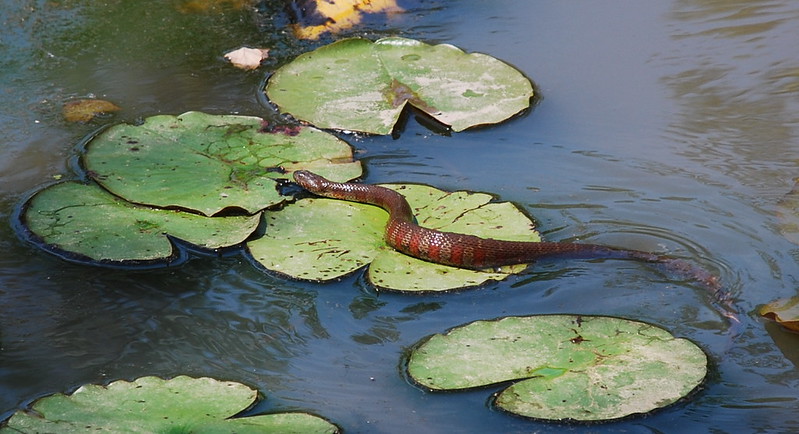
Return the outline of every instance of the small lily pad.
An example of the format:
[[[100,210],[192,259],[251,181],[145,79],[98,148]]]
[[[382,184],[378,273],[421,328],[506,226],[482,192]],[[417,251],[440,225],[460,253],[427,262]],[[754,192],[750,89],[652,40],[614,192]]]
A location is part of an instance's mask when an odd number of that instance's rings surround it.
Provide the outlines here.
[[[760,315],[776,322],[785,328],[794,332],[799,332],[799,297],[792,297],[794,298],[777,300],[760,307],[758,311]]]
[[[64,104],[62,111],[64,118],[69,122],[73,122],[86,123],[91,121],[97,116],[115,112],[121,110],[121,108],[109,101],[97,99],[80,99],[70,101]]]
[[[505,120],[529,107],[533,92],[531,81],[513,67],[488,55],[477,53],[468,54],[450,44],[430,45],[411,39],[392,37],[373,42],[358,38],[344,39],[302,55],[277,70],[267,83],[265,91],[270,100],[283,111],[318,127],[381,134],[391,133],[402,112],[408,104],[458,131],[479,125],[494,124]]]
[[[260,221],[260,213],[250,216],[209,217],[173,210],[158,209],[131,204],[109,194],[95,184],[83,184],[76,182],[62,182],[48,187],[36,193],[23,206],[21,222],[35,241],[48,251],[75,260],[97,261],[103,263],[167,263],[177,256],[176,249],[169,237],[177,238],[205,249],[218,249],[239,244],[255,231]]]
[[[303,168],[326,174],[343,182],[361,175],[361,164],[353,160],[351,146],[330,134],[305,126],[271,126],[261,118],[235,115],[211,115],[198,112],[189,112],[178,116],[162,115],[147,118],[142,125],[120,124],[107,129],[87,143],[82,162],[88,174],[107,190],[131,202],[164,208],[174,207],[197,211],[210,216],[226,209],[240,209],[251,214],[284,201],[277,190],[275,178],[282,178],[287,171]]]
[[[148,432],[244,433],[267,432],[306,433],[339,433],[337,426],[317,416],[305,413],[286,413],[234,418],[233,416],[251,406],[258,397],[258,392],[240,383],[206,378],[194,378],[180,376],[169,380],[152,377],[142,377],[132,382],[116,381],[105,386],[95,385],[82,386],[70,395],[57,394],[39,399],[32,405],[32,411],[17,411],[0,432],[49,432],[70,433],[99,432]]]
[[[385,243],[383,234],[389,215],[379,207],[338,200],[314,198],[300,200],[277,212],[265,212],[267,226],[265,236],[246,243],[253,258],[269,270],[296,278],[315,281],[327,281],[339,278],[371,263],[367,275],[370,282],[381,288],[402,291],[442,291],[479,285],[490,280],[502,280],[512,273],[524,270],[526,265],[516,265],[489,272],[463,269],[427,262],[397,252]],[[398,185],[384,185],[401,192],[413,208],[420,225],[445,231],[465,233],[500,239],[538,241],[540,237],[530,220],[511,203],[492,203],[492,196],[480,193],[458,192],[449,193],[424,185]]]
[[[663,329],[644,323],[613,317],[565,315],[542,315],[523,317],[509,317],[488,321],[477,321],[427,338],[412,351],[407,368],[410,378],[423,387],[436,391],[462,390],[514,382],[495,396],[494,403],[500,409],[525,417],[558,421],[606,421],[649,412],[673,404],[692,392],[702,383],[707,373],[707,358],[704,352],[688,340],[676,338]]]

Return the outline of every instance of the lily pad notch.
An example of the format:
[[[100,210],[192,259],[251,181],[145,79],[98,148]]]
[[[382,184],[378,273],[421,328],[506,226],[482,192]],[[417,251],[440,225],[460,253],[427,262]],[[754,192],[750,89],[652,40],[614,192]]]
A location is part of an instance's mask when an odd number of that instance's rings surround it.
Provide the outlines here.
[[[355,131],[385,135],[393,131],[403,111],[411,107],[457,132],[474,127],[502,122],[528,109],[534,94],[532,82],[515,68],[493,57],[479,53],[467,53],[449,44],[431,45],[407,38],[392,37],[371,41],[359,38],[344,39],[302,55],[277,70],[269,79],[265,88],[266,95],[280,110],[320,128]]]

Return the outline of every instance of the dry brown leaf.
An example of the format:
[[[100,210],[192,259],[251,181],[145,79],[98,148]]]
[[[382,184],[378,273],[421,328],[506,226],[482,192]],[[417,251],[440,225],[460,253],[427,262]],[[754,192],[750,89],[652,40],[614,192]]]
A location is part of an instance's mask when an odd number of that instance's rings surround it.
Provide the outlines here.
[[[223,56],[226,58],[235,66],[242,69],[249,70],[258,68],[263,60],[267,58],[269,50],[267,49],[260,49],[244,47],[227,53]]]
[[[799,332],[799,297],[792,297],[794,298],[776,300],[759,308],[757,313],[766,318],[771,319],[790,331]]]
[[[70,101],[64,104],[62,111],[64,118],[69,122],[80,122],[84,123],[89,122],[96,116],[121,110],[118,106],[108,101],[96,99],[79,99]]]

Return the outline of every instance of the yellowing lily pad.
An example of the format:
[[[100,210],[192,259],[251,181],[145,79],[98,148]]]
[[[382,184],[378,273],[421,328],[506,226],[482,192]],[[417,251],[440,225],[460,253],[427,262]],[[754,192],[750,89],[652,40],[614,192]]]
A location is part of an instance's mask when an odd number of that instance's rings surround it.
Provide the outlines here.
[[[178,251],[168,237],[173,237],[206,249],[218,249],[239,244],[255,231],[260,221],[260,214],[249,216],[209,217],[173,210],[156,209],[131,204],[111,195],[96,185],[73,182],[63,182],[43,189],[30,198],[23,206],[20,223],[29,231],[30,238],[46,250],[72,260],[104,263],[135,264],[141,263],[166,264],[178,257]]]
[[[311,127],[271,125],[259,117],[228,115],[211,115],[198,112],[189,112],[178,116],[163,115],[147,118],[142,125],[119,124],[106,130],[87,143],[82,162],[88,174],[107,190],[131,202],[164,208],[175,207],[196,211],[211,216],[223,210],[238,209],[250,214],[279,203],[284,199],[277,190],[275,178],[283,178],[285,172],[300,168],[306,168],[323,173],[342,181],[361,175],[361,164],[353,160],[351,147],[334,136]]]
[[[17,411],[0,432],[49,433],[80,433],[91,432],[114,433],[127,432],[150,433],[182,432],[203,433],[260,433],[264,432],[305,433],[339,433],[338,427],[323,419],[307,413],[282,413],[245,417],[232,417],[254,404],[258,396],[258,392],[240,383],[206,378],[194,378],[180,376],[169,380],[152,377],[142,377],[132,382],[116,381],[106,386],[94,385],[82,386],[70,395],[57,394],[39,399],[32,406],[33,412]]]
[[[776,322],[787,329],[795,332],[799,332],[799,297],[792,297],[794,298],[777,300],[760,307],[758,311],[760,315]]]
[[[304,54],[277,70],[268,82],[265,91],[270,100],[283,111],[319,127],[379,134],[390,134],[408,103],[457,132],[475,126],[501,122],[529,107],[533,92],[532,84],[523,74],[509,65],[488,55],[476,53],[468,54],[451,45],[430,45],[411,39],[392,37],[373,42],[360,38],[345,39]]]
[[[675,403],[694,391],[703,381],[707,373],[707,358],[704,352],[688,340],[676,338],[666,331],[649,324],[612,317],[568,315],[543,315],[524,317],[508,317],[490,321],[477,321],[425,339],[411,352],[407,367],[410,378],[423,387],[436,391],[462,390],[514,382],[494,397],[494,405],[501,409],[524,417],[557,421],[607,421],[649,412]]]
[[[367,276],[370,282],[381,288],[402,291],[442,291],[479,285],[490,280],[502,280],[512,273],[524,270],[526,265],[505,266],[496,271],[475,271],[426,262],[397,252],[384,242],[384,231],[389,215],[379,207],[337,200],[313,198],[300,200],[277,212],[265,212],[267,226],[264,237],[247,242],[247,247],[253,258],[269,270],[297,278],[315,281],[327,281],[340,278],[369,264]],[[425,185],[385,185],[404,194],[414,210],[420,225],[445,231],[466,233],[500,239],[539,241],[540,237],[530,220],[511,203],[493,203],[491,195],[461,191],[449,193]]]

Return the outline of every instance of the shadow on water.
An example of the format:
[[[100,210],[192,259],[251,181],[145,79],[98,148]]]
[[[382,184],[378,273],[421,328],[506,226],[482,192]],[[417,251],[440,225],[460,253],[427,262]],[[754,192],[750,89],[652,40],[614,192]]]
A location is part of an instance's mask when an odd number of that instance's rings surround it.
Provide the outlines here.
[[[535,80],[543,97],[534,112],[499,126],[445,136],[428,129],[410,116],[399,138],[347,136],[367,168],[366,182],[416,182],[451,190],[487,191],[533,214],[547,240],[579,240],[664,253],[687,259],[720,274],[741,313],[742,334],[730,338],[723,320],[701,289],[630,261],[580,261],[539,263],[517,277],[455,294],[411,296],[376,291],[361,273],[324,285],[293,281],[261,272],[241,256],[195,257],[179,267],[145,271],[108,270],[66,263],[21,241],[7,224],[0,231],[0,413],[5,417],[41,395],[72,390],[82,384],[151,375],[203,375],[246,382],[267,395],[257,410],[303,410],[321,414],[351,432],[475,432],[551,432],[583,429],[516,419],[488,409],[490,390],[451,395],[426,393],[408,384],[401,370],[401,356],[420,339],[470,321],[512,315],[567,313],[615,315],[657,324],[704,347],[715,367],[707,386],[691,400],[647,417],[591,427],[594,432],[785,431],[798,430],[796,386],[799,382],[794,336],[760,320],[753,311],[760,304],[796,294],[798,248],[781,236],[773,209],[793,185],[799,159],[797,104],[799,60],[793,55],[799,24],[798,6],[790,1],[716,2],[680,0],[646,4],[634,2],[524,3],[502,0],[493,2],[407,1],[406,12],[388,20],[377,18],[343,36],[405,36],[491,54],[514,65]],[[192,110],[266,116],[272,113],[258,93],[265,74],[302,52],[337,38],[298,42],[286,29],[289,19],[280,1],[260,1],[256,9],[187,14],[174,7],[182,2],[60,2],[31,0],[0,3],[0,62],[0,104],[2,215],[7,221],[24,194],[57,178],[74,179],[68,163],[81,139],[104,124]],[[65,100],[94,95],[124,107],[116,116],[86,125],[66,125],[59,112]],[[270,57],[262,69],[246,73],[227,66],[221,54],[242,45],[270,47]]]

